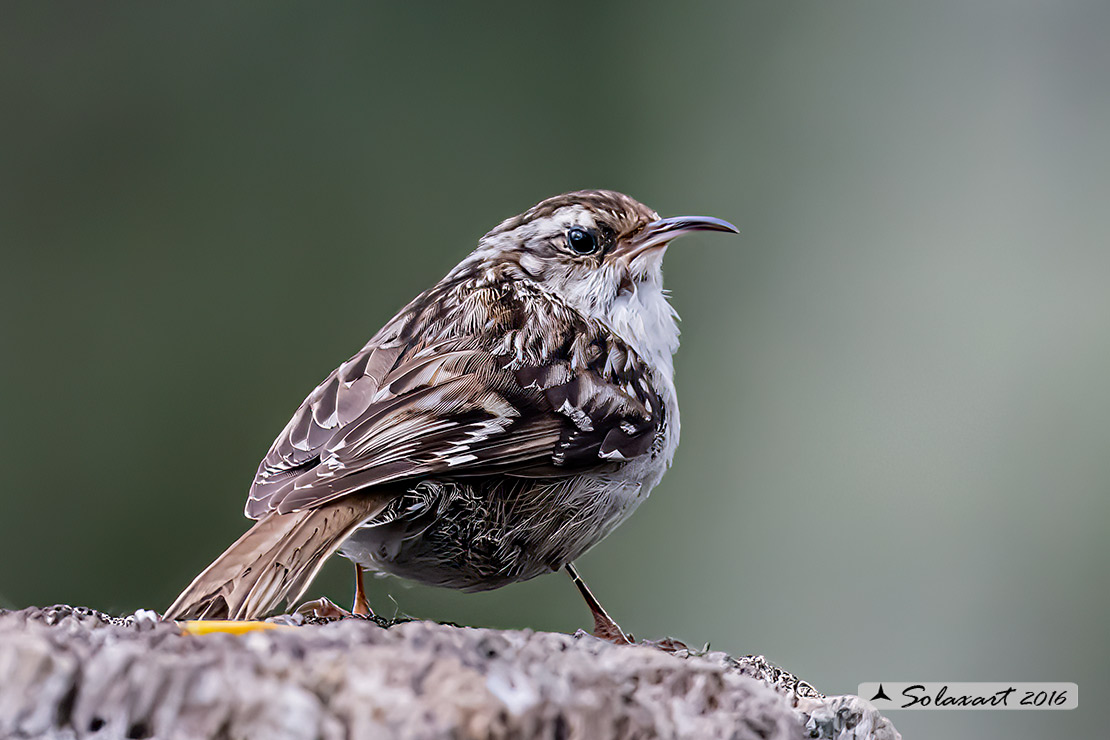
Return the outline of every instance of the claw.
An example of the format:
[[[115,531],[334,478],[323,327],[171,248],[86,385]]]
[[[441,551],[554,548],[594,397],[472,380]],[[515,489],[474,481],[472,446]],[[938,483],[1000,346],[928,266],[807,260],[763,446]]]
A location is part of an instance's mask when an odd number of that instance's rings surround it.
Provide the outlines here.
[[[349,618],[355,616],[353,613],[339,606],[326,597],[320,597],[320,598],[304,603],[297,608],[294,612],[306,618],[319,619],[340,619]]]
[[[634,637],[629,633],[625,633],[619,625],[603,611],[600,613],[594,613],[594,617],[595,625],[593,633],[595,637],[620,645],[630,645],[635,644]]]

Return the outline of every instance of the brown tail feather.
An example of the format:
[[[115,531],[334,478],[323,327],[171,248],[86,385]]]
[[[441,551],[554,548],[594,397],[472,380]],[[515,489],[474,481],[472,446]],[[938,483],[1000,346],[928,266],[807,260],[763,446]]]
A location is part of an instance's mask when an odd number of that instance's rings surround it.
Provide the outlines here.
[[[284,597],[290,604],[299,598],[327,559],[358,526],[381,511],[389,500],[385,494],[369,495],[348,496],[321,507],[285,514],[272,513],[261,519],[200,574],[178,597],[165,614],[166,619],[256,619],[273,610]]]

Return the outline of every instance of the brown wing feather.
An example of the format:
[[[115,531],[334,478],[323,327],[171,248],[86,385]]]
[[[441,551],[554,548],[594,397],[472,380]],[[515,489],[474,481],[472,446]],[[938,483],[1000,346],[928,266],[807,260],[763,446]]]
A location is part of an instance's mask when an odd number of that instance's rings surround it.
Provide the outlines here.
[[[510,283],[487,286],[448,283],[437,286],[405,309],[360,352],[338,368],[305,400],[259,466],[247,505],[247,515],[256,518],[273,511],[285,513],[319,506],[368,487],[431,476],[459,477],[497,473],[526,476],[565,476],[647,454],[665,422],[663,404],[646,381],[647,368],[631,349],[605,329],[526,283]]]

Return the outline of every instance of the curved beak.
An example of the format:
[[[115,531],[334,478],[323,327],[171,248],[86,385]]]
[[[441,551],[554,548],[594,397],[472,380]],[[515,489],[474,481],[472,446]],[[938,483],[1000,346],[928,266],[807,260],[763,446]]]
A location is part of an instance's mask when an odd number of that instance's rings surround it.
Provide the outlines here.
[[[729,222],[711,216],[676,216],[655,221],[648,224],[629,241],[625,254],[628,261],[649,250],[667,245],[673,239],[688,233],[699,231],[714,231],[739,233],[738,229]]]

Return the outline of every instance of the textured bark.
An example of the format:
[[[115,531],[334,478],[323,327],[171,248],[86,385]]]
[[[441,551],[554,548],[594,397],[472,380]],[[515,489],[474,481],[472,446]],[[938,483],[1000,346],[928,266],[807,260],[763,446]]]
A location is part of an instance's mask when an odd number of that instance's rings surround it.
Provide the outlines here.
[[[151,611],[117,620],[87,609],[55,607],[0,613],[0,738],[325,738],[698,738],[871,738],[893,740],[900,737],[891,724],[860,697],[823,697],[807,684],[758,657],[733,658],[719,652],[697,655],[674,645],[615,646],[588,636],[462,628],[413,621],[385,628],[360,618],[235,635],[183,635],[173,623],[161,623]]]

